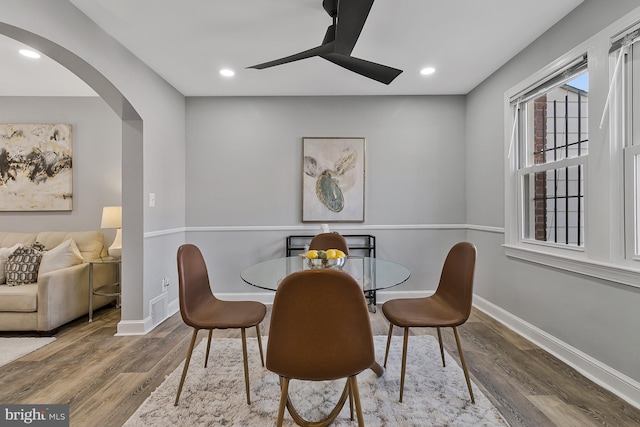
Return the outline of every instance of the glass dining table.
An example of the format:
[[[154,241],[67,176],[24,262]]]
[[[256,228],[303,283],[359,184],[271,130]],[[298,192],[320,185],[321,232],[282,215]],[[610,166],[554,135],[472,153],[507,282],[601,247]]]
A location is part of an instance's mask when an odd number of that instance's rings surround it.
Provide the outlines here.
[[[376,258],[348,256],[342,270],[352,275],[361,286],[368,301],[370,311],[375,312],[376,302],[376,291],[389,288],[405,282],[410,276],[410,271],[405,267],[397,263]],[[241,277],[246,283],[263,289],[275,291],[284,277],[294,272],[310,269],[307,259],[303,256],[290,256],[257,263],[246,268],[241,272]],[[379,376],[383,375],[384,369],[377,362],[370,368]]]
[[[365,294],[375,307],[375,291],[385,289],[404,283],[410,276],[410,271],[405,267],[397,263],[377,258],[349,256],[341,270],[353,276],[362,287]],[[241,273],[241,278],[250,285],[269,290],[277,290],[282,279],[293,272],[310,269],[307,258],[299,255],[269,260],[252,265],[244,269]]]

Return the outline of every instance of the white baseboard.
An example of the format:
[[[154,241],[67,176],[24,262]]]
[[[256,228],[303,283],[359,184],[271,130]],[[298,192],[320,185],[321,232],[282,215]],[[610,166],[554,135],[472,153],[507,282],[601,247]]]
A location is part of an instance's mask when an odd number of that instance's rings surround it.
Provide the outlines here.
[[[151,316],[149,316],[142,320],[121,320],[118,324],[115,336],[131,336],[144,335],[148,333],[156,327]],[[165,320],[172,316],[179,311],[179,303],[177,299],[168,303],[167,315]]]
[[[376,291],[376,300],[377,304],[382,304],[389,300],[401,298],[420,298],[429,296],[433,294],[435,290],[423,291],[394,291],[389,290],[385,291]]]
[[[179,305],[179,301],[178,299],[174,299],[168,303],[168,317],[170,317],[172,316],[180,310]]]
[[[122,320],[118,323],[117,327],[117,331],[115,336],[127,336],[144,335],[153,329],[153,322],[151,316],[149,316],[142,320]]]
[[[267,305],[272,305],[275,292],[261,292],[259,293],[230,293],[216,294],[217,297],[223,300],[237,301],[244,300],[257,301]],[[391,299],[402,298],[414,298],[425,297],[433,294],[433,291],[377,291],[376,296],[376,300],[377,304],[381,304]]]
[[[579,372],[590,380],[615,394],[635,407],[640,408],[640,383],[549,334],[482,298],[474,294],[474,306],[559,359]]]
[[[222,300],[235,301],[256,301],[268,305],[272,305],[275,292],[273,291],[263,291],[265,292],[243,293],[216,293],[216,297]]]

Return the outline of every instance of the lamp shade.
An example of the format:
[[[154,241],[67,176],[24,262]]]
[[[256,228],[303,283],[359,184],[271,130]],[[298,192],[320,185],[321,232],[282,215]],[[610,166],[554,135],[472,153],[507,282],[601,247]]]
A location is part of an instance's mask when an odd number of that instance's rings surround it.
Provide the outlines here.
[[[121,206],[112,206],[108,207],[104,207],[102,215],[101,228],[121,228],[122,224],[122,210]]]
[[[122,210],[121,206],[112,206],[110,207],[103,207],[103,211],[101,224],[101,228],[113,228],[117,229],[116,236],[113,243],[108,250],[110,256],[118,258],[121,256],[122,244],[122,234],[121,230],[122,224]]]

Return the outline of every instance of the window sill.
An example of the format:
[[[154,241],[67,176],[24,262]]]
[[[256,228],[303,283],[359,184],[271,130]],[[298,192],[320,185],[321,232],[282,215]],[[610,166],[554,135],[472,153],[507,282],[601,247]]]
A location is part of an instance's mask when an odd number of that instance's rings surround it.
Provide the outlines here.
[[[600,262],[555,254],[527,247],[504,244],[505,254],[508,257],[519,259],[539,264],[596,278],[610,281],[638,288],[640,288],[640,269],[631,268],[619,265]]]

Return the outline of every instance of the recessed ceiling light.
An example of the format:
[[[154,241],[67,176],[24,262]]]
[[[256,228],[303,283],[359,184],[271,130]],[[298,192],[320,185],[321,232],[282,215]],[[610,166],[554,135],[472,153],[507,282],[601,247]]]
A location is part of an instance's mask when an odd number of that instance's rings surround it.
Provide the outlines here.
[[[435,73],[435,68],[431,67],[425,67],[427,68],[423,68],[420,72],[420,74],[425,75],[429,75]]]
[[[40,54],[34,51],[26,49],[20,49],[19,52],[21,54],[24,56],[35,59],[40,58]]]
[[[227,77],[231,77],[235,75],[235,73],[233,70],[229,69],[221,69],[220,72],[221,75]]]

